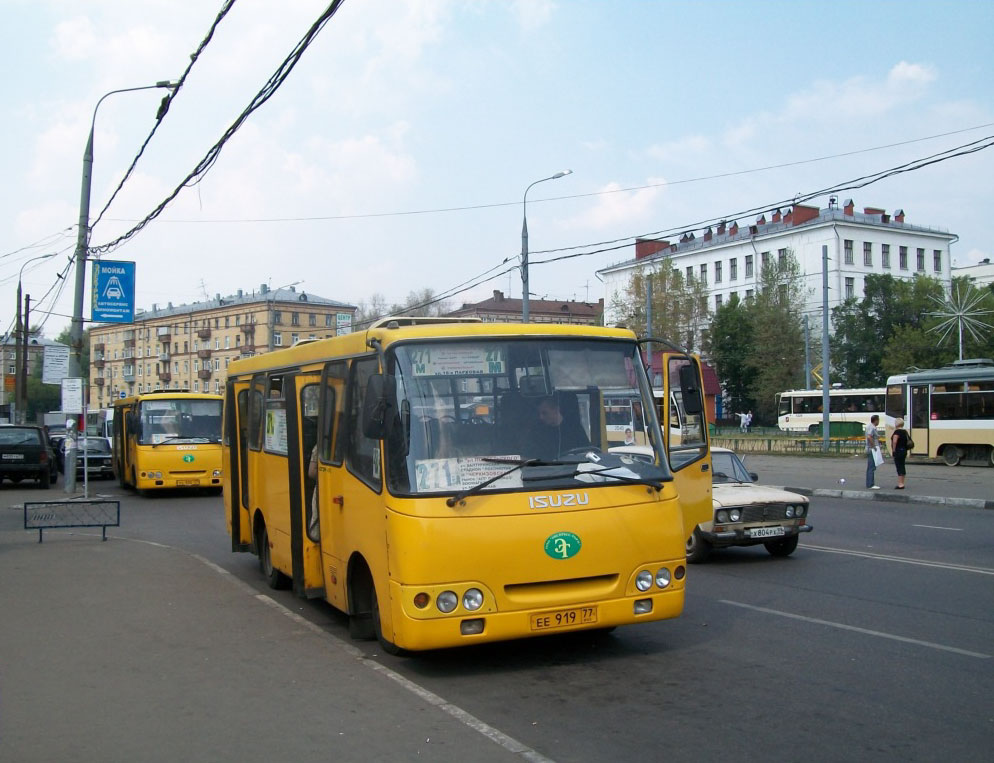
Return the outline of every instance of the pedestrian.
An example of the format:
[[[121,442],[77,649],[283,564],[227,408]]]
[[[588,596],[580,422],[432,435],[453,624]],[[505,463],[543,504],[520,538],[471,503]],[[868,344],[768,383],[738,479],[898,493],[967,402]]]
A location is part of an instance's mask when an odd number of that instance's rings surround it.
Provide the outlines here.
[[[879,422],[879,416],[875,414],[870,417],[870,423],[866,426],[865,435],[865,442],[867,458],[866,479],[866,488],[870,490],[876,490],[880,487],[875,484],[875,473],[876,467],[882,463],[883,459],[880,449],[880,437],[877,425]]]
[[[750,409],[746,415],[746,421],[745,419],[746,429],[747,432],[751,432],[751,428],[753,417],[752,411]]]
[[[895,422],[895,429],[892,434],[891,439],[891,449],[897,474],[897,484],[895,489],[905,489],[906,469],[906,460],[907,452],[912,449],[913,443],[907,431],[903,428],[905,421],[901,418],[897,418]]]
[[[747,425],[748,413],[737,413],[736,416],[738,416],[740,420],[740,433],[746,433],[748,424]]]

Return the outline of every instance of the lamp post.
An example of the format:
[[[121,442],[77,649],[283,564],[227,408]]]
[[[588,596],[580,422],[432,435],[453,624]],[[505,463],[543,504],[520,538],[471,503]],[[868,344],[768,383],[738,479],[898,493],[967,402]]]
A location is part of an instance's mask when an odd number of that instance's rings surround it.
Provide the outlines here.
[[[529,304],[528,239],[526,208],[527,194],[531,187],[539,183],[560,178],[573,173],[571,169],[567,169],[545,178],[533,182],[526,187],[523,197],[522,254],[521,252],[522,266],[521,274],[522,280],[522,322],[529,323]]]
[[[74,378],[81,376],[81,367],[83,324],[83,304],[85,292],[85,268],[88,251],[89,227],[89,214],[95,121],[100,104],[109,96],[118,93],[163,88],[175,90],[177,84],[170,81],[160,81],[153,85],[113,90],[106,93],[98,101],[94,109],[90,130],[83,158],[83,162],[77,244],[75,251],[75,282],[73,315],[71,319],[69,377]]]
[[[19,272],[17,290],[17,304],[15,338],[15,396],[14,423],[24,423],[26,410],[27,388],[27,377],[28,317],[25,313],[22,327],[22,280],[25,267],[32,262],[53,257],[57,253],[49,253],[26,260],[22,265]]]

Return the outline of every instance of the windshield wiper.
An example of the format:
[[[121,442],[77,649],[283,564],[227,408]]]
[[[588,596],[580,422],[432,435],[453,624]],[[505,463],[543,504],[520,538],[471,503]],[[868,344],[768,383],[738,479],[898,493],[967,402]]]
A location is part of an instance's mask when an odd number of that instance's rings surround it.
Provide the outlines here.
[[[576,469],[571,476],[576,477],[583,475],[603,475],[609,479],[632,484],[643,484],[654,488],[657,492],[662,490],[662,483],[666,481],[672,481],[672,475],[665,478],[655,479],[643,477],[631,477],[621,474],[609,474],[609,473],[625,467],[609,466],[596,469],[588,469],[584,470]]]
[[[511,468],[465,490],[461,491],[450,497],[446,501],[447,506],[452,507],[466,498],[479,492],[489,485],[514,472],[526,466],[554,466],[567,465],[563,462],[557,461],[547,461],[540,459],[515,460],[500,458],[489,458],[485,457],[480,460],[492,463],[499,463],[514,464]]]
[[[210,442],[209,438],[197,436],[172,435],[156,443],[151,444],[153,448],[159,445],[165,444],[179,440],[190,441],[197,443],[208,443]]]

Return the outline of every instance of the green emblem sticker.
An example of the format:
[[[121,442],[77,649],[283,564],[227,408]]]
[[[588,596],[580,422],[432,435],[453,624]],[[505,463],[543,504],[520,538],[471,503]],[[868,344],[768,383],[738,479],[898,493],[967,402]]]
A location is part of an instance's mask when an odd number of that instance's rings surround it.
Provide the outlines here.
[[[190,454],[185,454],[182,458],[183,461],[187,463],[191,463],[195,460],[194,455]]]
[[[575,534],[571,532],[558,532],[548,537],[545,542],[544,547],[546,554],[555,559],[567,559],[573,557],[580,551],[582,544],[581,539]]]

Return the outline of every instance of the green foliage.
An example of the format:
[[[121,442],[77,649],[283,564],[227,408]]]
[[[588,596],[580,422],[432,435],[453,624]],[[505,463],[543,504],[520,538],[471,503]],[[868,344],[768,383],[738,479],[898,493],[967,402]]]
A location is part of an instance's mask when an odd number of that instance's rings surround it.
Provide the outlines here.
[[[754,346],[754,312],[749,304],[740,301],[736,296],[716,310],[711,326],[707,347],[708,357],[715,367],[726,399],[730,413],[744,412],[752,409],[757,405],[752,390],[756,377],[755,369],[747,362]]]

